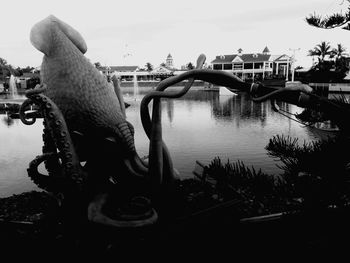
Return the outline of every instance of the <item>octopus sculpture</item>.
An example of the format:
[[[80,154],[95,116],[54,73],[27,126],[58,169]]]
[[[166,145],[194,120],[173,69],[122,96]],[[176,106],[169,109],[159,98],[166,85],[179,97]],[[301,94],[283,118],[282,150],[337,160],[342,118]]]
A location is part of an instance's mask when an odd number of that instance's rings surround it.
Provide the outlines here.
[[[41,86],[25,93],[28,98],[21,106],[20,113],[21,121],[28,125],[34,123],[35,119],[27,118],[26,110],[33,103],[39,106],[44,119],[43,142],[43,154],[34,159],[29,165],[28,172],[31,179],[41,188],[70,197],[84,194],[87,196],[88,218],[93,221],[115,226],[124,227],[149,225],[157,221],[157,214],[150,204],[149,198],[137,197],[137,192],[145,193],[153,199],[159,198],[159,193],[171,186],[176,179],[176,173],[168,150],[162,139],[161,114],[160,105],[161,98],[179,98],[189,90],[195,78],[230,88],[242,88],[252,91],[255,85],[245,83],[228,73],[201,69],[205,61],[205,55],[199,55],[196,69],[161,81],[156,90],[149,93],[142,99],[140,111],[143,127],[150,141],[148,164],[138,156],[134,142],[134,130],[132,124],[127,121],[123,98],[116,78],[112,78],[113,86],[108,83],[106,79],[89,61],[84,55],[87,50],[86,44],[79,32],[54,16],[51,15],[33,26],[30,35],[32,45],[44,54],[41,69]],[[108,181],[112,181],[125,193],[125,189],[135,196],[130,203],[142,211],[133,215],[120,213],[118,219],[112,219],[101,212],[108,195],[102,190]],[[184,80],[188,81],[181,91],[165,91],[166,88]],[[40,174],[39,165],[44,162],[49,175]],[[148,105],[153,99],[152,118],[151,118]]]
[[[116,78],[113,79],[114,88],[108,83],[106,79],[89,61],[83,54],[88,50],[85,42],[79,32],[54,16],[50,16],[34,25],[30,34],[30,39],[33,46],[44,54],[41,69],[41,86],[27,92],[28,99],[22,104],[20,112],[21,120],[26,124],[33,124],[35,119],[26,119],[26,110],[30,104],[35,104],[40,107],[44,120],[43,142],[44,140],[43,153],[30,163],[28,173],[32,180],[42,188],[52,192],[77,192],[86,191],[88,185],[93,186],[98,182],[103,182],[110,178],[116,181],[128,182],[130,184],[143,182],[145,185],[149,181],[147,164],[137,154],[134,143],[134,130],[132,125],[126,120],[124,103]],[[38,166],[44,161],[49,175],[43,175],[38,170]]]

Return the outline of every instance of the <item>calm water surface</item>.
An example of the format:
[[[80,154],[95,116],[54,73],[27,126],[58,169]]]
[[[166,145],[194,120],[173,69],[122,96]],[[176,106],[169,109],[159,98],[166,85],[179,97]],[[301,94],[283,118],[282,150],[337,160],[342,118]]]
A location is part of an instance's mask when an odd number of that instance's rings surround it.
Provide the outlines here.
[[[183,178],[192,177],[196,159],[207,164],[214,158],[218,156],[224,161],[243,161],[246,165],[261,169],[267,173],[277,174],[282,172],[276,166],[277,162],[268,156],[264,148],[273,135],[282,134],[300,138],[300,142],[313,140],[317,137],[307,128],[273,111],[269,102],[263,103],[255,103],[251,101],[248,95],[239,93],[235,96],[219,96],[219,92],[210,92],[198,90],[193,90],[180,99],[171,100],[163,99],[162,104],[162,116],[163,138],[169,149],[175,166]],[[30,161],[41,154],[42,142],[42,119],[38,119],[34,125],[26,126],[17,119],[9,119],[3,112],[0,116],[0,197],[8,196],[26,191],[39,189],[28,178],[26,170]],[[124,89],[124,100],[132,105],[126,109],[127,119],[135,126],[135,144],[140,156],[148,155],[148,140],[142,128],[139,109],[142,98],[151,88],[141,88],[136,97],[133,93],[133,89]],[[302,108],[280,102],[280,107],[293,113],[301,112]]]

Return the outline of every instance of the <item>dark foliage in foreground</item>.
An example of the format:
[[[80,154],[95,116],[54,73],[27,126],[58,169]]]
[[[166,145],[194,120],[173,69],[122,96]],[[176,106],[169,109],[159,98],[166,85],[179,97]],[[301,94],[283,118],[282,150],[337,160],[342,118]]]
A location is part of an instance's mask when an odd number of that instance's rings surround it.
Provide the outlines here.
[[[234,197],[244,200],[244,216],[253,216],[279,212],[286,212],[296,210],[305,210],[309,211],[333,207],[345,207],[349,205],[350,190],[349,185],[350,173],[348,165],[350,161],[350,156],[344,154],[350,146],[350,139],[343,137],[329,138],[328,140],[299,144],[298,139],[277,135],[270,139],[266,149],[271,157],[277,158],[282,162],[278,166],[284,172],[280,175],[269,175],[253,168],[248,168],[240,161],[233,163],[222,163],[219,157],[214,159],[205,171],[206,177],[215,179],[216,188],[222,197],[226,199]]]
[[[51,213],[57,205],[57,201],[53,197],[53,196],[45,192],[31,191],[32,192],[27,192],[0,199],[0,220],[9,221],[16,221],[31,222],[40,221],[45,216]]]
[[[284,171],[283,177],[286,185],[294,198],[300,198],[304,207],[308,209],[312,209],[323,208],[332,206],[341,207],[349,205],[349,187],[350,171],[348,165],[350,162],[350,156],[345,154],[350,146],[350,142],[349,138],[341,136],[326,140],[307,143],[305,142],[300,146],[297,139],[281,136],[274,136],[270,141],[266,148],[270,156],[279,158],[283,164],[279,167]]]

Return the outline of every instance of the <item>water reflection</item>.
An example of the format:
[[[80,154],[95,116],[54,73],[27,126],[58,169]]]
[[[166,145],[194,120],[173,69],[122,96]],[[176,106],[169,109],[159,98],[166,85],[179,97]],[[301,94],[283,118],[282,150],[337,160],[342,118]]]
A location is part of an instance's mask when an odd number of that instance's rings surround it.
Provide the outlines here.
[[[2,119],[3,123],[7,126],[9,127],[14,124],[14,120],[8,115],[8,112],[5,112],[4,116],[5,115]]]
[[[191,177],[196,159],[208,164],[215,156],[220,156],[223,161],[227,160],[234,161],[240,160],[249,166],[254,165],[254,167],[268,173],[280,173],[276,161],[268,157],[264,148],[273,135],[282,134],[300,138],[302,140],[314,140],[314,136],[299,124],[273,111],[269,103],[253,103],[248,96],[240,93],[236,96],[219,96],[219,92],[195,91],[188,92],[183,98],[162,100],[162,116],[163,138],[168,147],[175,166],[183,178]],[[27,177],[26,170],[30,161],[41,153],[42,141],[42,120],[39,119],[35,125],[31,126],[24,125],[17,119],[9,121],[7,114],[0,113],[2,120],[0,124],[0,138],[2,145],[0,152],[0,195],[5,196],[15,193],[37,188]],[[139,91],[137,100],[131,98],[128,102],[126,92],[130,94],[130,90],[123,90],[126,100],[130,105],[126,110],[127,119],[135,128],[135,146],[141,156],[148,155],[149,143],[143,129],[140,117],[140,103],[143,96],[152,89],[139,87]],[[299,111],[303,109],[280,102],[279,107],[288,111]]]
[[[259,103],[253,102],[248,94],[244,93],[238,93],[238,96],[220,96],[218,92],[198,91],[191,91],[182,98],[176,99],[189,102],[187,106],[189,111],[192,111],[193,102],[201,102],[207,104],[210,108],[211,116],[216,120],[220,122],[235,122],[237,125],[251,123],[259,123],[263,128],[266,124],[266,116],[275,114],[268,102],[264,103]],[[164,99],[166,102],[165,106],[169,122],[173,122],[175,108],[174,107],[176,100],[170,99]],[[290,104],[282,102],[276,102],[280,109],[290,112],[291,110]],[[196,107],[200,103],[195,103]]]

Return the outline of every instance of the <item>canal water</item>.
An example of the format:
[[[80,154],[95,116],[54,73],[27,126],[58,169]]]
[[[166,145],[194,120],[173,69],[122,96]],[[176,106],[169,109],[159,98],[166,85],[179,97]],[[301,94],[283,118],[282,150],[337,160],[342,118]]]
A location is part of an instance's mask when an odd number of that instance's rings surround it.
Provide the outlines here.
[[[196,160],[208,165],[214,157],[220,157],[225,163],[228,159],[233,162],[240,160],[247,165],[271,174],[278,174],[283,172],[277,167],[278,162],[267,155],[265,148],[270,138],[275,135],[287,135],[299,138],[299,142],[315,140],[317,135],[313,134],[311,130],[273,111],[269,102],[261,103],[254,103],[247,94],[239,93],[235,96],[220,96],[218,91],[197,90],[190,90],[184,97],[177,99],[164,99],[161,104],[162,116],[163,138],[168,147],[176,169],[180,172],[182,178],[192,178]],[[42,119],[38,119],[34,125],[26,126],[18,119],[9,119],[6,113],[0,113],[0,198],[32,190],[39,190],[28,178],[26,170],[30,161],[41,154],[42,142]],[[148,140],[143,130],[140,117],[140,103],[143,96],[152,89],[140,87],[135,95],[133,88],[123,90],[124,100],[131,105],[126,110],[127,120],[132,123],[135,129],[135,144],[140,156],[148,155]],[[281,109],[294,113],[300,113],[303,109],[284,103],[278,103]]]

